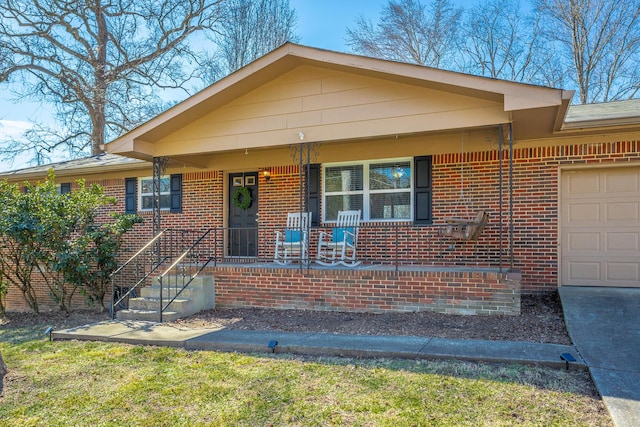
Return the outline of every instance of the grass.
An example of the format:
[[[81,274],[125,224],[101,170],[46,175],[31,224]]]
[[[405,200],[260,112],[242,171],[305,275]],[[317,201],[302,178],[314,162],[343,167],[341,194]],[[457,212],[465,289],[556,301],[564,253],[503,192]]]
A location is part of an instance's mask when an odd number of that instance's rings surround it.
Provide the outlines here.
[[[66,426],[70,425],[169,426],[211,425],[220,426],[320,426],[331,425],[376,426],[504,426],[511,425],[568,426],[608,426],[613,425],[586,372],[537,367],[511,366],[455,362],[413,361],[386,359],[368,360],[333,358],[307,358],[278,355],[247,355],[210,352],[191,352],[174,348],[138,346],[98,342],[48,341],[42,335],[43,328],[10,328],[11,324],[0,327],[0,350],[10,371],[5,380],[4,396],[0,398],[0,426]]]

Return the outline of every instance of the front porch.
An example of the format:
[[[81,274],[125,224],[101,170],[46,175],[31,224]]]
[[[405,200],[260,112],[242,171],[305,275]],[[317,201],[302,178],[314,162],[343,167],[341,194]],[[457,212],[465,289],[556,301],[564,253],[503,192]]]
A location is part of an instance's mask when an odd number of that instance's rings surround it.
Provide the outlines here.
[[[315,262],[316,251],[312,243],[308,258],[281,265],[273,261],[276,227],[264,226],[242,229],[217,228],[199,231],[169,229],[162,232],[155,241],[125,264],[125,268],[114,278],[114,286],[145,287],[154,277],[167,290],[164,305],[171,305],[170,298],[180,295],[192,278],[204,276],[213,278],[216,306],[232,308],[248,307],[377,313],[430,311],[444,313],[476,315],[514,315],[520,313],[521,282],[519,273],[510,268],[507,247],[502,248],[498,224],[489,225],[478,241],[463,241],[442,237],[442,225],[418,226],[410,224],[362,224],[357,256],[360,265],[354,267],[321,265]],[[240,246],[256,252],[257,256],[229,256],[231,248]],[[252,249],[248,244],[234,245],[232,240],[244,234],[258,246]],[[325,227],[309,228],[310,242],[317,242],[317,236]]]

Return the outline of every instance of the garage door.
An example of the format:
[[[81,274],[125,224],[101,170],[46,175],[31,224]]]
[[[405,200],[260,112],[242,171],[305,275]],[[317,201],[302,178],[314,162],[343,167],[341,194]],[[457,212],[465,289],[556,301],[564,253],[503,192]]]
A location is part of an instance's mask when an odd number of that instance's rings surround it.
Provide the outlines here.
[[[640,168],[629,168],[574,170],[562,172],[561,180],[561,285],[635,287],[640,286]]]

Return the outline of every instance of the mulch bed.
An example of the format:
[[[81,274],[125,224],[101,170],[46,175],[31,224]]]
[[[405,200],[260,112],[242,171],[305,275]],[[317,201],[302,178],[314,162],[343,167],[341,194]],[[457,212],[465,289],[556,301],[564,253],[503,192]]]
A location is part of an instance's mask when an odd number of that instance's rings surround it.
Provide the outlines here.
[[[210,310],[173,322],[177,326],[199,328],[217,328],[295,332],[316,332],[346,334],[423,336],[444,338],[506,340],[570,345],[571,341],[566,330],[560,301],[557,293],[548,294],[522,295],[520,316],[467,316],[426,312],[373,314],[324,311],[263,309],[256,308],[220,309]],[[105,312],[82,310],[67,314],[56,312],[37,315],[30,313],[10,313],[0,320],[2,327],[24,327],[51,326],[55,329],[63,329],[103,321],[109,318]]]

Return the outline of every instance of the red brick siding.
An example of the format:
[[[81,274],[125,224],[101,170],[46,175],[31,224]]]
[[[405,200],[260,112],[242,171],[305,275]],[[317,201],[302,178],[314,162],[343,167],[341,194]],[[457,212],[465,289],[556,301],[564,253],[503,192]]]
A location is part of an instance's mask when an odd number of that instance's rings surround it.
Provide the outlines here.
[[[266,308],[364,312],[415,311],[430,311],[463,314],[520,314],[520,287],[518,277],[510,277],[506,274],[477,272],[415,271],[386,272],[380,271],[336,270],[332,271],[320,270],[275,269],[228,267],[211,268],[211,274],[215,277],[216,305],[223,307],[262,307]]]
[[[269,259],[273,257],[273,251],[275,239],[275,229],[284,227],[286,224],[286,214],[289,212],[298,212],[300,209],[300,183],[299,166],[289,166],[275,167],[270,169],[271,177],[268,183],[263,176],[259,176],[259,191],[260,195],[259,204],[259,224],[266,228],[259,234],[259,257]]]
[[[558,282],[558,226],[559,196],[558,191],[560,167],[567,165],[597,165],[620,164],[640,161],[640,143],[636,141],[614,142],[514,149],[513,170],[514,185],[513,202],[514,268],[522,272],[522,287],[525,292],[548,291],[556,289]],[[465,216],[466,205],[470,214],[485,208],[490,214],[490,224],[474,249],[485,259],[496,260],[498,256],[499,223],[498,218],[499,214],[498,175],[499,167],[497,150],[473,153],[440,155],[434,156],[433,175],[434,188],[433,203],[434,224],[451,215]],[[508,222],[509,188],[508,175],[509,171],[508,152],[504,151],[503,162],[503,239],[507,248],[509,235]],[[464,172],[464,193],[467,204],[460,202],[461,176]],[[451,213],[452,205],[457,213]],[[464,166],[461,173],[461,161]]]
[[[496,265],[501,258],[508,268],[509,210],[509,169],[508,150],[503,153],[503,225],[502,229],[503,249],[500,255],[499,200],[499,168],[498,153],[496,149],[478,152],[433,155],[433,224],[442,224],[447,217],[467,217],[481,209],[490,212],[490,222],[478,242],[452,242],[439,236],[435,227],[415,226],[408,222],[386,223],[365,223],[361,229],[358,258],[394,262],[396,230],[389,228],[385,231],[374,229],[375,225],[398,226],[398,258],[405,261],[432,265],[471,264],[479,266]],[[513,204],[514,268],[522,273],[522,292],[552,291],[558,286],[558,188],[560,167],[566,165],[640,164],[639,141],[618,142],[515,149],[513,163]],[[175,214],[162,212],[162,227],[203,229],[222,226],[225,209],[223,202],[225,172],[220,171],[187,172],[183,176],[183,212]],[[259,208],[260,224],[265,228],[260,236],[260,257],[268,259],[272,256],[274,235],[272,226],[282,227],[286,219],[285,213],[299,210],[299,181],[298,166],[272,167],[270,181],[266,182],[263,176],[259,177]],[[152,218],[150,212],[141,214],[146,220],[127,237],[127,249],[120,255],[124,259],[151,237]],[[100,180],[107,193],[119,199],[114,211],[124,212],[124,179]],[[12,291],[7,300],[9,308],[24,307],[20,295]],[[39,287],[40,302],[44,305],[48,298],[48,291]],[[314,256],[318,230],[313,230],[311,252]],[[464,191],[465,202],[461,201],[461,186]]]

